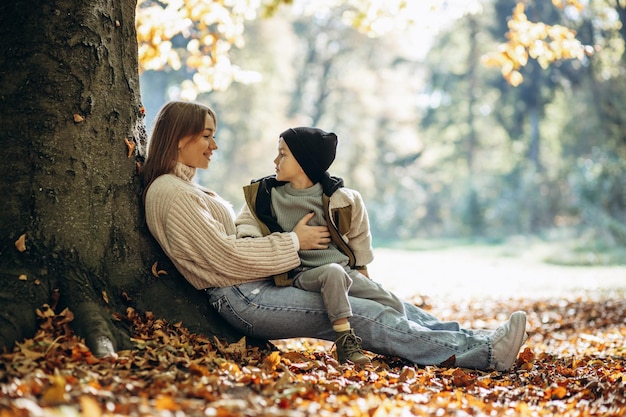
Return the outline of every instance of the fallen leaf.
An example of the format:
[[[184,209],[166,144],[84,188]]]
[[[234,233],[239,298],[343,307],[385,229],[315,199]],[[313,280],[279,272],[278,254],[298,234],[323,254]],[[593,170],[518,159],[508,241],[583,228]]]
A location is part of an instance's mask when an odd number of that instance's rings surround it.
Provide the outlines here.
[[[266,356],[264,360],[263,361],[263,366],[264,370],[269,371],[275,371],[281,361],[281,357],[280,352],[276,351],[270,353],[270,355]]]
[[[246,339],[244,335],[238,342],[230,344],[224,344],[216,338],[215,339],[218,350],[223,353],[230,354],[236,354],[241,355],[245,354],[247,345],[246,344]]]
[[[415,381],[416,377],[416,372],[414,368],[412,367],[405,366],[403,368],[399,378],[399,381],[403,383],[407,382],[411,382]]]
[[[268,415],[337,416],[473,415],[572,416],[626,415],[626,396],[623,383],[626,377],[626,299],[619,297],[591,299],[589,293],[578,299],[520,300],[481,300],[480,310],[461,303],[440,308],[432,302],[433,313],[444,320],[475,321],[489,325],[496,324],[494,318],[506,310],[527,310],[530,337],[515,366],[509,372],[479,371],[462,368],[415,365],[399,358],[374,355],[372,366],[365,369],[349,364],[339,364],[329,352],[333,342],[299,339],[271,341],[276,350],[247,346],[244,338],[232,344],[192,332],[181,322],[170,323],[150,312],[141,312],[130,307],[111,314],[118,325],[131,331],[132,350],[119,350],[114,357],[96,358],[70,327],[73,317],[71,310],[65,309],[59,313],[46,304],[36,311],[41,326],[35,335],[0,353],[0,416],[55,415],[163,415],[264,416]]]
[[[453,371],[452,377],[452,381],[455,386],[460,387],[466,387],[474,384],[475,378],[462,370],[458,368]]]
[[[442,363],[440,365],[441,367],[445,367],[448,368],[454,366],[454,365],[456,361],[456,356],[454,355],[452,355]]]
[[[167,275],[167,272],[163,270],[157,270],[158,262],[155,262],[152,266],[151,270],[153,275],[154,276],[158,278],[160,274],[161,275]]]
[[[170,396],[163,395],[158,397],[157,397],[155,401],[155,408],[158,410],[176,411],[180,409],[178,405],[174,399]]]
[[[26,240],[26,234],[22,234],[15,243],[15,245],[18,251],[20,252],[24,252],[26,249],[25,238]]]
[[[43,393],[41,400],[44,405],[57,405],[66,402],[68,399],[68,395],[66,392],[66,379],[60,375],[56,375],[51,377],[50,381],[51,385],[46,388]]]
[[[98,417],[102,416],[102,411],[99,404],[93,397],[82,395],[79,400],[81,411],[81,417]]]
[[[131,157],[136,146],[135,142],[133,141],[127,140],[129,139],[125,137],[124,140],[126,144],[128,149],[127,158],[129,158]]]
[[[565,387],[561,386],[556,386],[558,387],[554,387],[547,390],[546,395],[549,399],[563,399],[567,394],[567,390]]]
[[[528,347],[526,347],[518,356],[518,364],[521,363],[532,363],[535,358],[535,356],[532,350]]]

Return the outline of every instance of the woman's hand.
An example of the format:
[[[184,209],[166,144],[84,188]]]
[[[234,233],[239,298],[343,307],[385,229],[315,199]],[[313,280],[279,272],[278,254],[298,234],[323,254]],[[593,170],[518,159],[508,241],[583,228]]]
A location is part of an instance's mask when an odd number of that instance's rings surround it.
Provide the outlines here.
[[[292,231],[298,236],[300,246],[300,250],[320,249],[324,249],[328,248],[330,241],[330,233],[326,226],[309,226],[307,223],[314,217],[314,213],[309,213],[302,218],[296,225]]]

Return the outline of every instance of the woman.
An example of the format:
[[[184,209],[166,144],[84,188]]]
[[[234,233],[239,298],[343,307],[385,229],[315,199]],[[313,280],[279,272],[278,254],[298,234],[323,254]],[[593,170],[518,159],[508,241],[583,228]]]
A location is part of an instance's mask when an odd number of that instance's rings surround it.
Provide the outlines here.
[[[305,216],[290,233],[276,233],[260,238],[236,238],[233,207],[216,194],[193,183],[196,170],[208,168],[212,154],[218,148],[214,138],[218,122],[213,111],[200,103],[168,102],[158,113],[150,140],[148,155],[142,170],[145,187],[144,206],[149,229],[180,272],[196,289],[206,291],[210,301],[223,318],[246,334],[259,338],[274,339],[305,337],[334,340],[334,335],[321,295],[291,287],[278,287],[267,277],[288,271],[300,265],[298,250],[327,248],[331,237],[326,227],[306,225],[311,215]],[[525,338],[526,315],[522,312],[514,312],[508,321],[494,331],[463,330],[457,322],[444,322],[409,303],[405,303],[406,316],[391,308],[371,300],[349,297],[353,310],[352,327],[364,339],[363,348],[381,354],[401,357],[420,365],[451,365],[484,370],[493,369],[504,371],[512,368]]]

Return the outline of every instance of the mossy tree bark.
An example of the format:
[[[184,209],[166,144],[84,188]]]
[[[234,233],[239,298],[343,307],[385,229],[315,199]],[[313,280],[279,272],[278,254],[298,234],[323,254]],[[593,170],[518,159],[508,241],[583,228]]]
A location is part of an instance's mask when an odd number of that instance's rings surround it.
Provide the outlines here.
[[[123,313],[130,306],[172,321],[181,321],[192,330],[234,341],[242,335],[223,322],[210,306],[202,292],[196,291],[180,277],[151,237],[141,218],[138,167],[144,157],[146,137],[138,81],[137,45],[134,21],[136,2],[131,0],[116,2],[108,0],[31,0],[3,2],[0,9],[0,148],[3,155],[0,167],[0,194],[3,200],[0,228],[0,347],[10,348],[14,342],[33,335],[37,328],[36,309],[46,303],[60,308],[69,307],[75,315],[74,328],[96,355],[103,356],[128,346],[128,333],[116,325],[111,313]],[[151,270],[155,262],[167,275],[154,276]],[[15,243],[25,234],[25,250],[19,250]]]

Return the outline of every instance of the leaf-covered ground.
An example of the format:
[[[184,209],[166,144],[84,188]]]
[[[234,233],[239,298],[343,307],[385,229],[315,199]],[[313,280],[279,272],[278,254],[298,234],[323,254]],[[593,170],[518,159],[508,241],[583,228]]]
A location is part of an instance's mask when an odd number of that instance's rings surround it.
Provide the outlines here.
[[[509,372],[480,372],[462,368],[421,367],[393,358],[372,355],[373,366],[363,369],[350,365],[340,365],[333,357],[330,343],[306,339],[274,342],[279,350],[262,350],[245,346],[245,342],[228,345],[191,333],[179,324],[166,323],[150,315],[128,310],[126,317],[117,317],[134,329],[135,350],[119,352],[118,358],[97,359],[69,329],[73,313],[41,308],[41,330],[35,337],[17,344],[13,351],[0,355],[0,416],[292,416],[546,416],[626,416],[626,301],[622,292],[578,295],[570,298],[498,301],[491,299],[440,306],[424,297],[416,297],[414,301],[444,319],[457,320],[470,327],[493,328],[517,308],[529,313],[529,338],[515,367]]]

